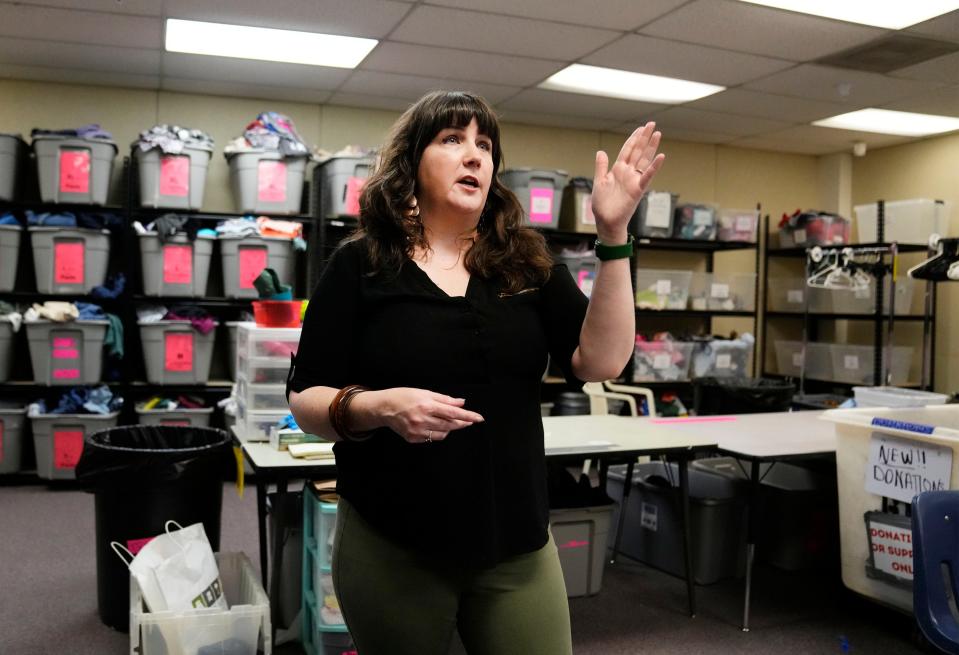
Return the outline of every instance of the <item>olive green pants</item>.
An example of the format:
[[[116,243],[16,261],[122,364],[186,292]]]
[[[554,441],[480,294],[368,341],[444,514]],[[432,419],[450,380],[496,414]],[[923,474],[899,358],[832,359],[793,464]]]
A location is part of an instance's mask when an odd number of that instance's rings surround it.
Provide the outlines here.
[[[339,499],[333,556],[333,581],[340,606],[359,655],[448,655],[454,628],[458,631],[469,655],[566,655],[572,653],[568,604],[557,549],[550,535],[550,541],[538,551],[514,557],[489,569],[469,570],[447,564],[439,565],[410,550],[400,547],[374,530],[343,498]]]

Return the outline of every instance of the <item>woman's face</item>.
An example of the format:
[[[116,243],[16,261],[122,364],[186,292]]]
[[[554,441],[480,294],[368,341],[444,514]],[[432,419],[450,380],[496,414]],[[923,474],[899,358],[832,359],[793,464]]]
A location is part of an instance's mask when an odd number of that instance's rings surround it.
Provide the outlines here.
[[[464,128],[449,127],[442,130],[437,134],[423,152],[417,173],[417,199],[422,211],[474,215],[478,218],[484,208],[493,175],[492,139],[480,132],[475,118]]]

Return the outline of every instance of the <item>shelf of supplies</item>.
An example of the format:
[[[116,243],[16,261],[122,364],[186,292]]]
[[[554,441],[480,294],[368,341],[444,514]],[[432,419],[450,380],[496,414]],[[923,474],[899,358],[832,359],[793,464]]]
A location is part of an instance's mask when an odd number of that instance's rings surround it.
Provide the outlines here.
[[[123,206],[81,204],[46,202],[38,200],[20,200],[15,202],[5,201],[0,201],[0,209],[6,211],[21,212],[27,210],[51,213],[65,212],[78,213],[111,213],[122,214],[125,210]]]
[[[277,215],[266,213],[256,213],[252,214],[239,212],[217,212],[164,208],[142,207],[134,207],[130,209],[130,214],[135,217],[140,216],[148,216],[153,217],[171,213],[186,218],[213,221],[220,221],[241,218],[248,216],[259,216],[263,215],[273,219],[299,222],[305,224],[312,223],[314,219],[310,214]]]
[[[250,307],[252,301],[257,300],[256,298],[250,298],[246,299],[240,298],[215,297],[211,296],[191,297],[182,296],[178,297],[150,296],[140,294],[132,295],[132,300],[139,303],[151,304],[178,305],[186,304],[193,305],[221,306],[228,307]]]
[[[96,298],[89,294],[57,294],[43,293],[35,291],[10,291],[0,293],[0,297],[9,300],[15,300],[35,302],[51,301],[74,302],[83,302],[102,305],[121,302],[127,299],[122,296],[117,298]]]
[[[746,317],[751,318],[755,316],[755,312],[747,311],[700,310],[666,310],[641,309],[637,307],[636,310],[637,314],[646,317],[689,317],[693,318],[698,317],[706,318],[711,317]]]
[[[874,386],[870,383],[854,383],[808,377],[804,378],[808,384],[810,382],[825,385],[833,385],[837,387],[850,388],[860,386],[865,386],[869,387]],[[796,376],[788,376],[776,373],[765,372],[762,377],[783,380],[793,380],[798,384],[799,378]],[[921,385],[917,382],[911,382],[903,384],[894,385],[899,388],[914,389],[920,389]],[[810,392],[807,388],[807,394]]]
[[[693,251],[709,252],[739,250],[751,250],[757,248],[757,243],[694,240],[665,238],[635,237],[635,248],[642,250]],[[593,233],[570,232],[558,230],[536,228],[546,237],[573,240],[587,239],[594,240],[598,237]]]
[[[784,248],[771,248],[767,249],[768,256],[783,257],[794,257],[805,258],[807,247]],[[864,244],[845,244],[825,245],[819,246],[824,249],[831,248],[843,248],[847,247],[858,248],[890,247],[891,243],[866,243]],[[916,244],[897,244],[899,254],[913,252],[928,252],[928,246]]]
[[[873,314],[835,313],[808,313],[809,318],[815,320],[844,320],[873,321],[877,317]],[[777,312],[767,311],[766,316],[770,318],[796,318],[801,319],[806,315],[801,312]],[[908,322],[922,322],[925,316],[919,315],[895,315],[895,322],[903,321]],[[879,317],[884,320],[888,319],[888,314],[883,314]]]

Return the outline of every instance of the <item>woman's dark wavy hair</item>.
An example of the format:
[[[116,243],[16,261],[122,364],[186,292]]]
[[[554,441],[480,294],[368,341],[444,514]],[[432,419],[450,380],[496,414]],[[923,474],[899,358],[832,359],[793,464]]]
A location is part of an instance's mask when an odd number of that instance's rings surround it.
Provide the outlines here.
[[[505,293],[516,293],[530,286],[541,286],[549,277],[552,261],[543,235],[523,225],[523,210],[515,195],[498,180],[497,176],[502,160],[499,126],[494,112],[484,99],[472,93],[436,91],[427,94],[406,111],[394,125],[379,157],[379,162],[361,192],[359,228],[352,238],[366,241],[373,271],[399,271],[405,260],[412,256],[415,247],[428,247],[420,220],[403,216],[415,193],[416,176],[423,152],[440,131],[449,127],[464,128],[475,118],[480,132],[492,140],[493,177],[486,203],[477,228],[477,236],[465,259],[467,271],[486,279],[500,278]]]

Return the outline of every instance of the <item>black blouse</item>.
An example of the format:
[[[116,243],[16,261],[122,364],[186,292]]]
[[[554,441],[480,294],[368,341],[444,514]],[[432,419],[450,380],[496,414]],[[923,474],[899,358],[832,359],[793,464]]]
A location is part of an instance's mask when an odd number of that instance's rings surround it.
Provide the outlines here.
[[[541,379],[550,353],[572,383],[571,358],[576,347],[588,303],[564,265],[556,265],[544,286],[511,295],[500,294],[501,284],[472,275],[464,297],[449,297],[413,261],[406,261],[399,273],[370,275],[364,242],[356,240],[339,248],[330,259],[308,306],[289,388],[299,392],[314,386],[342,387],[355,383],[375,389],[415,387],[466,399],[465,408],[480,413],[486,421],[451,433],[444,441],[412,445],[385,427],[364,442],[339,442],[333,447],[338,471],[337,490],[370,524],[399,543],[433,557],[481,568],[541,547],[547,542],[548,516],[543,429],[540,410]]]

